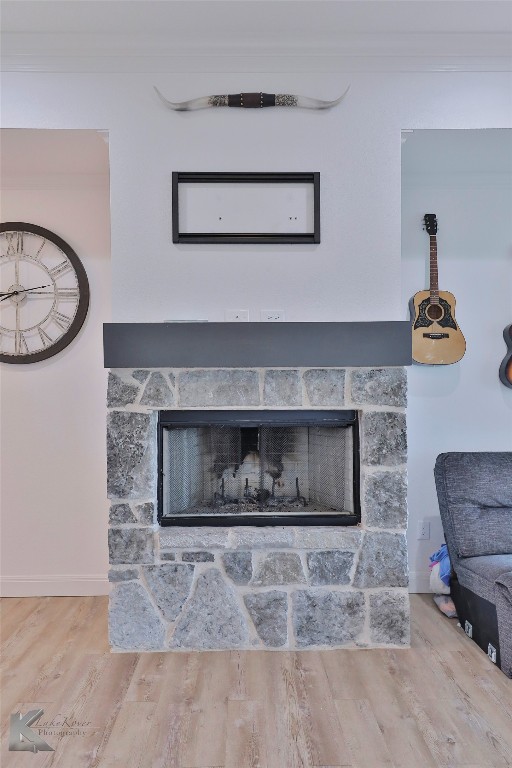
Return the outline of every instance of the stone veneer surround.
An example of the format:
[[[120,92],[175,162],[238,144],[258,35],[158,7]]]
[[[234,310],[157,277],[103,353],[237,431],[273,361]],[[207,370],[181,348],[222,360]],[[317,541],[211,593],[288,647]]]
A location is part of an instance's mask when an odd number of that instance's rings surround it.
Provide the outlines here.
[[[235,369],[115,369],[109,373],[107,439],[108,495],[111,502],[109,525],[110,580],[113,585],[110,597],[110,641],[114,650],[271,649],[400,646],[409,644],[409,610],[406,529],[406,373],[403,367],[381,368]],[[361,457],[361,525],[356,527],[292,526],[270,527],[159,527],[156,521],[156,430],[158,409],[201,408],[357,409],[360,415]]]

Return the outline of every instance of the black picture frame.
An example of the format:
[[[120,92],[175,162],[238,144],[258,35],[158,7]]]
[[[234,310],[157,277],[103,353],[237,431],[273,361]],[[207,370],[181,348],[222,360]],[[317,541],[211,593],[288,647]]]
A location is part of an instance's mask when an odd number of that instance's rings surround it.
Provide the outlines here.
[[[320,172],[272,172],[268,173],[258,172],[172,172],[172,235],[173,243],[188,244],[314,244],[320,243]],[[247,183],[284,183],[311,184],[313,189],[313,230],[302,233],[283,233],[279,232],[257,233],[252,232],[242,233],[180,232],[179,197],[179,184],[184,183],[230,183],[234,184]]]

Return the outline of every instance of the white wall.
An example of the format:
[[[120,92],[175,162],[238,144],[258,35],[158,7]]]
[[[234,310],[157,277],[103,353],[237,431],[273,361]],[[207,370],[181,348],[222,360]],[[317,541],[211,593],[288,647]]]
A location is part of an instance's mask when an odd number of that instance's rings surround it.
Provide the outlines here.
[[[11,127],[106,128],[110,132],[113,298],[114,321],[161,321],[170,318],[224,319],[224,308],[248,308],[251,319],[258,319],[260,308],[284,309],[288,320],[351,320],[398,319],[403,316],[400,289],[400,128],[506,127],[512,123],[510,97],[511,75],[469,73],[310,75],[111,75],[6,73],[3,77],[3,122]],[[171,172],[175,170],[317,170],[321,172],[322,240],[320,246],[280,247],[173,246],[171,239]],[[168,96],[178,100],[195,95],[244,89],[315,94],[326,97],[341,93],[349,81],[353,85],[346,99],[335,109],[325,112],[285,109],[249,110],[221,109],[187,113],[168,112],[153,91],[153,82]]]
[[[512,127],[511,76],[503,73],[268,74],[92,75],[93,74],[10,73],[3,75],[2,121],[8,127],[108,128],[110,142],[112,246],[112,312],[114,321],[160,321],[171,318],[223,320],[225,308],[248,309],[252,320],[258,320],[260,308],[285,310],[287,320],[397,320],[405,317],[401,285],[401,129]],[[172,170],[321,171],[322,242],[319,246],[284,247],[173,246],[171,239],[171,174]],[[209,93],[248,91],[289,92],[331,98],[342,91],[350,81],[352,88],[344,102],[329,112],[285,110],[211,110],[189,113],[167,112],[151,89],[154,82],[168,98],[178,100]]]
[[[453,292],[456,299],[456,317],[467,343],[466,355],[459,363],[448,366],[413,366],[408,369],[409,397],[408,403],[409,475],[409,553],[412,591],[429,591],[428,558],[444,541],[433,475],[436,456],[445,451],[512,451],[512,390],[503,386],[498,377],[498,369],[506,350],[502,331],[512,320],[512,131],[420,131],[409,137],[404,147],[402,198],[402,303],[405,310],[408,299],[417,291],[428,287],[429,239],[421,224],[425,213],[437,213],[439,288]],[[417,541],[420,520],[430,522],[431,538],[427,541]]]
[[[3,364],[0,368],[1,382],[1,424],[2,596],[102,594],[107,591],[108,557],[106,535],[108,508],[106,497],[105,408],[106,372],[102,366],[102,324],[109,321],[111,299],[108,158],[102,176],[57,174],[26,176],[2,175],[1,221],[24,221],[40,225],[58,234],[74,248],[84,265],[90,284],[90,307],[85,323],[78,335],[64,351],[45,361],[28,365]],[[12,140],[3,142],[3,150],[12,146]]]

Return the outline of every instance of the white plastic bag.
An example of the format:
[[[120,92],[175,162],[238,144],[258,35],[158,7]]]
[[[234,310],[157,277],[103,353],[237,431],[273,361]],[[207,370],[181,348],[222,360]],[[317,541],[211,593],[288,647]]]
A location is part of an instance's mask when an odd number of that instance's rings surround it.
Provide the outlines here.
[[[438,562],[431,568],[430,577],[430,587],[431,591],[435,594],[439,594],[450,595],[450,587],[445,584],[441,579],[439,575],[440,563]]]

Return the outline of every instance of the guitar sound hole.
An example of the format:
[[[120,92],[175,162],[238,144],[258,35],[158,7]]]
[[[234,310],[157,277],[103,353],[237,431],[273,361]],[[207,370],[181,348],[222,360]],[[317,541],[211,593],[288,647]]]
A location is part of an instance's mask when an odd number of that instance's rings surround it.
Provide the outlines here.
[[[433,321],[439,321],[443,317],[444,313],[442,307],[438,304],[429,304],[426,310],[427,317]]]

